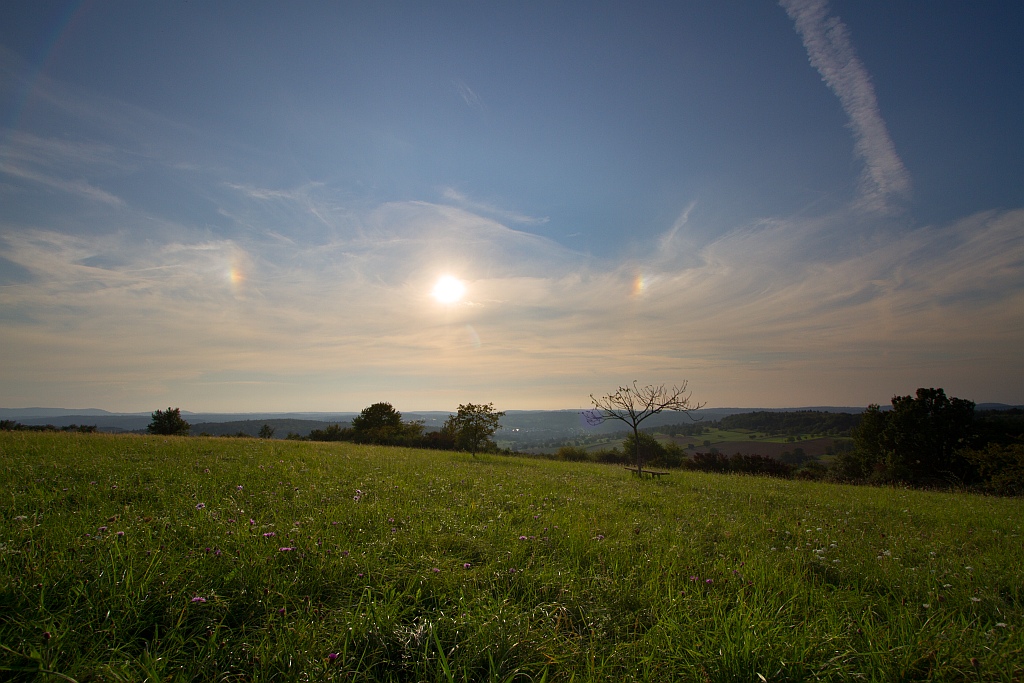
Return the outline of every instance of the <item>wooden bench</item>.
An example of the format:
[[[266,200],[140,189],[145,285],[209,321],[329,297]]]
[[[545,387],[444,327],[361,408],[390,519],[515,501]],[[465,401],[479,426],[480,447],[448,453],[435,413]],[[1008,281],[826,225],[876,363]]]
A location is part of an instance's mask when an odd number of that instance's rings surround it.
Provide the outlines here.
[[[633,467],[625,467],[626,470],[631,472],[634,474],[639,474],[639,476],[648,475],[653,478],[655,477],[659,478],[670,473],[666,471],[656,471],[647,469],[639,470]]]

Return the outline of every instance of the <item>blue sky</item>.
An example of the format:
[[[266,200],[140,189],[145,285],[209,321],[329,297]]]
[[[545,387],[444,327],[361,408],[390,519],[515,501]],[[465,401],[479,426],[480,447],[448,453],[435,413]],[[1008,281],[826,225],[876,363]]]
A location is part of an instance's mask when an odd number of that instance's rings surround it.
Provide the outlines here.
[[[452,409],[460,402],[491,402],[504,409],[577,408],[625,382],[688,383],[696,399],[715,406],[867,405],[929,385],[974,401],[1024,402],[1024,60],[1019,37],[1024,5],[1004,2],[777,2],[491,3],[50,2],[42,0],[0,7],[0,405],[147,410],[166,405],[217,411],[355,410],[384,399],[402,410]],[[436,300],[432,287],[445,274],[462,280],[466,294],[454,303]]]

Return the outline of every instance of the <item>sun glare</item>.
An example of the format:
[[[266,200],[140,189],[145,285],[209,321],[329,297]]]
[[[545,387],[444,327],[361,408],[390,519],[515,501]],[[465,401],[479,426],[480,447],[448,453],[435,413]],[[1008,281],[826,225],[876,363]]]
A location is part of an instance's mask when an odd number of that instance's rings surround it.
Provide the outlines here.
[[[438,279],[432,291],[432,296],[439,302],[443,304],[452,304],[457,302],[463,297],[466,288],[462,281],[452,276],[446,275]]]

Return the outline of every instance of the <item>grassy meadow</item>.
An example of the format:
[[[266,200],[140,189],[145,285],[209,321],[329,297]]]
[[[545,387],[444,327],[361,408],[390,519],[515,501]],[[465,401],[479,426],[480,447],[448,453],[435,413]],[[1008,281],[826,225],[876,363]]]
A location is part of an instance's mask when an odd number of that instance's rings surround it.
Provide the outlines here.
[[[914,680],[1021,681],[1024,675],[1024,500],[682,472],[654,481],[631,478],[620,467],[334,443],[12,432],[0,435],[0,680],[21,681],[554,681],[691,680],[695,681]]]

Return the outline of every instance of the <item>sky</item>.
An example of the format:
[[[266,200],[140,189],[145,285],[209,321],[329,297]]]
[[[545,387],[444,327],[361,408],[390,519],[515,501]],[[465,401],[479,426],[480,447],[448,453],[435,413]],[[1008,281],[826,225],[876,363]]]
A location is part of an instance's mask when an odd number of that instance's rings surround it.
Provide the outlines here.
[[[133,0],[35,0],[0,4],[0,405],[146,411],[170,405],[191,411],[355,411],[380,400],[406,411],[454,409],[459,403],[494,403],[497,409],[576,409],[626,383],[688,385],[694,401],[713,407],[865,406],[931,386],[973,401],[1024,404],[1024,68],[1023,3],[889,0],[689,0],[685,2],[137,2]]]

